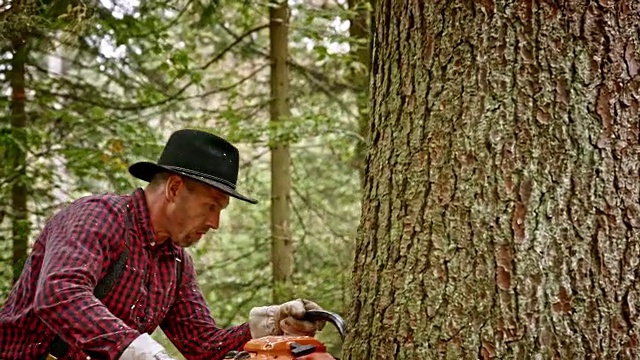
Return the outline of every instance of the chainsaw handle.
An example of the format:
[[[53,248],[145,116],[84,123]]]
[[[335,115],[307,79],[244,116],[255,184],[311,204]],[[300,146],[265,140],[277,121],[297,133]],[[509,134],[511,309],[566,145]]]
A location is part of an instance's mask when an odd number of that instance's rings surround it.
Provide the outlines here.
[[[346,324],[343,318],[339,315],[335,313],[324,310],[307,310],[305,314],[302,319],[306,321],[325,321],[331,323],[338,331],[341,337],[342,342],[345,339],[347,330]]]

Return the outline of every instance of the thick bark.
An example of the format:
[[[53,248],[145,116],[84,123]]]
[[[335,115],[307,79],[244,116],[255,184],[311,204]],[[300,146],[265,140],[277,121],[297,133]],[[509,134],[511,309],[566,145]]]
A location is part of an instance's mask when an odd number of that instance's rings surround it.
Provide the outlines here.
[[[272,184],[271,209],[272,253],[273,281],[273,301],[279,303],[290,298],[290,281],[293,269],[293,253],[290,226],[290,212],[289,207],[291,187],[290,162],[290,155],[287,137],[281,135],[279,131],[275,130],[275,135],[271,140],[271,180]],[[270,115],[274,130],[280,128],[281,122],[286,121],[290,114],[288,99],[289,86],[287,61],[288,55],[288,6],[286,1],[280,1],[272,0],[269,7],[270,25],[271,93]]]
[[[372,120],[361,223],[357,243],[349,323],[352,329],[345,345],[345,359],[458,359],[495,358],[590,359],[637,358],[640,242],[639,48],[640,3],[629,1],[564,1],[562,7],[553,1],[436,1],[398,0],[377,3],[372,70]]]
[[[12,199],[12,246],[13,252],[12,256],[13,278],[14,283],[19,278],[27,255],[28,241],[30,226],[28,219],[26,175],[26,122],[25,99],[25,66],[27,55],[27,46],[23,43],[17,43],[14,47],[13,56],[11,62],[11,69],[8,74],[11,90],[11,125],[13,141],[9,158],[13,164],[12,189],[11,193]]]

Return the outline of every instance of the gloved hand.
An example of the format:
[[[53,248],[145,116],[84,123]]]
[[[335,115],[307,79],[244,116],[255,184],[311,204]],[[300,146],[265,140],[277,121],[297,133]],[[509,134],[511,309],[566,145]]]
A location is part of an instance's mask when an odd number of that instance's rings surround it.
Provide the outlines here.
[[[325,324],[325,321],[317,321],[313,322],[300,320],[304,315],[307,310],[321,310],[322,308],[314,302],[303,299],[297,299],[285,303],[281,305],[276,305],[253,308],[250,312],[249,317],[249,326],[252,338],[256,339],[264,336],[277,335],[291,335],[314,336],[316,331],[322,330]]]
[[[163,346],[157,342],[148,334],[144,333],[134,340],[123,352],[119,360],[177,360],[172,357],[170,357]]]

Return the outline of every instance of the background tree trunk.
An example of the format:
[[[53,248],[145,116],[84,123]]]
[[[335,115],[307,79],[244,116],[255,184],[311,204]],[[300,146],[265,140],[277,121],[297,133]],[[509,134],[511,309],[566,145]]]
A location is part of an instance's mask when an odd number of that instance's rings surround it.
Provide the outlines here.
[[[270,26],[271,92],[271,105],[270,109],[274,135],[271,140],[271,175],[272,187],[271,210],[272,252],[273,282],[273,302],[278,303],[290,299],[290,283],[293,267],[293,253],[290,226],[290,212],[289,207],[291,187],[290,162],[290,155],[287,138],[281,136],[282,132],[278,131],[284,121],[288,120],[290,113],[288,102],[288,93],[289,85],[287,61],[288,57],[288,23],[289,13],[287,1],[279,1],[275,0],[270,2],[269,10]]]
[[[17,281],[20,275],[27,256],[28,240],[30,228],[30,223],[28,219],[26,173],[26,149],[28,148],[26,134],[25,87],[25,65],[27,58],[27,45],[21,41],[14,43],[14,49],[11,61],[11,69],[8,75],[11,88],[11,122],[12,146],[7,160],[11,159],[13,165],[11,194],[12,200],[12,210],[11,214],[12,224],[12,256],[13,282]]]
[[[639,107],[640,83],[638,55],[640,3],[628,1],[565,1],[561,7],[552,1],[468,1],[429,2],[397,0],[377,3],[372,70],[372,119],[362,215],[358,238],[349,322],[352,329],[345,345],[345,359],[455,359],[498,358],[591,359],[636,358],[638,354],[638,285],[640,253]]]
[[[358,87],[357,95],[358,117],[358,132],[362,139],[366,141],[370,120],[368,103],[369,95],[369,81],[371,49],[369,45],[370,33],[371,24],[370,26],[371,15],[370,10],[376,1],[370,0],[348,0],[349,15],[350,55],[352,63],[351,68],[351,82]],[[360,175],[361,183],[364,184],[365,172],[366,142],[361,140],[356,146],[355,163]]]

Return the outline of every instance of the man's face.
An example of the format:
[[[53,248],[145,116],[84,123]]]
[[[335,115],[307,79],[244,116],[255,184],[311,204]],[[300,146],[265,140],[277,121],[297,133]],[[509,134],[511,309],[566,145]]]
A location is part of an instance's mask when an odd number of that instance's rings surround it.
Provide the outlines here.
[[[173,243],[182,247],[187,247],[196,243],[206,233],[211,229],[219,228],[220,213],[229,204],[229,196],[221,191],[212,187],[196,181],[172,175],[168,180],[166,191],[168,203],[167,212],[167,224]]]

